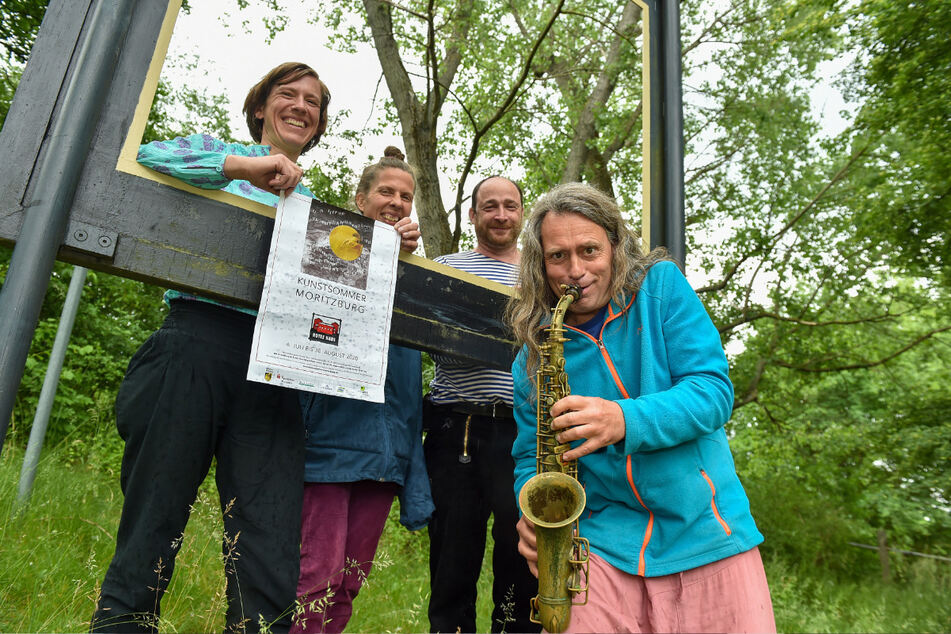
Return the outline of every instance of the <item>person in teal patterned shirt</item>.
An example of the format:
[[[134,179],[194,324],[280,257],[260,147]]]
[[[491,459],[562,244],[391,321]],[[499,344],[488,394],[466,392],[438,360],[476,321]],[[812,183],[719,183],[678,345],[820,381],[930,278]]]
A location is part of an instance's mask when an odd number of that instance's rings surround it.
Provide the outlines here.
[[[165,296],[170,308],[166,321],[132,357],[116,401],[117,428],[126,444],[120,473],[124,502],[118,530],[115,554],[104,579],[91,627],[92,631],[158,631],[161,598],[172,576],[177,549],[199,487],[215,458],[217,485],[223,513],[228,631],[256,631],[264,624],[274,633],[289,630],[298,574],[303,463],[303,429],[296,391],[245,380],[254,324],[254,311],[221,304],[189,293],[171,291]],[[314,147],[325,130],[330,92],[313,69],[301,63],[285,63],[271,70],[250,91],[243,107],[254,144],[226,143],[204,134],[142,145],[138,159],[141,164],[200,188],[222,190],[273,206],[282,190],[312,195],[300,182],[302,171],[296,162],[301,154]]]

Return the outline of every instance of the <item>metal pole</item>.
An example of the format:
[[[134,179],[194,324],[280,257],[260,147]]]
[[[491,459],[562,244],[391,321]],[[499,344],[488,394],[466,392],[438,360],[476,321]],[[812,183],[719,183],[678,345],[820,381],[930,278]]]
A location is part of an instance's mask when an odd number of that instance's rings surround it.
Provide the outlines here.
[[[38,462],[43,446],[48,423],[69,341],[80,301],[84,282],[86,278],[87,268],[74,266],[72,275],[43,384],[24,459],[18,488],[17,503],[22,506],[28,503],[32,492]]]
[[[3,445],[29,349],[57,252],[64,239],[71,206],[85,158],[105,98],[108,93],[136,0],[99,0],[94,8],[90,26],[86,31],[45,149],[45,156],[36,173],[33,200],[24,211],[24,221],[12,256],[8,274],[0,292],[0,452]]]
[[[671,257],[685,267],[684,172],[682,82],[682,57],[679,0],[665,0],[662,4],[663,79],[664,157],[664,240]]]
[[[683,268],[685,255],[684,215],[682,67],[678,0],[654,0],[647,3],[651,13],[649,30],[650,100],[650,111],[644,115],[649,117],[651,141],[650,159],[651,164],[650,235],[650,247],[665,246],[672,258]]]
[[[664,181],[667,176],[665,143],[667,139],[664,133],[664,71],[665,65],[663,59],[664,50],[663,39],[665,35],[662,25],[663,0],[648,0],[649,14],[649,86],[646,87],[650,94],[649,109],[642,115],[648,117],[650,141],[650,197],[649,204],[650,226],[649,245],[651,249],[661,246],[667,246],[665,225],[666,219],[665,206],[665,198],[667,191]]]

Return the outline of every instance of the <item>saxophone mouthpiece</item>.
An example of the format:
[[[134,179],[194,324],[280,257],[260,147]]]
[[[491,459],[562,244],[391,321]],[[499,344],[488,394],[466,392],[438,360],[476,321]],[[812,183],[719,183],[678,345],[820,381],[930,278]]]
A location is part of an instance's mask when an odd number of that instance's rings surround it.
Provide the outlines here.
[[[565,293],[562,294],[567,294],[572,296],[574,300],[579,299],[581,294],[581,290],[580,286],[572,284],[562,284],[561,287]]]

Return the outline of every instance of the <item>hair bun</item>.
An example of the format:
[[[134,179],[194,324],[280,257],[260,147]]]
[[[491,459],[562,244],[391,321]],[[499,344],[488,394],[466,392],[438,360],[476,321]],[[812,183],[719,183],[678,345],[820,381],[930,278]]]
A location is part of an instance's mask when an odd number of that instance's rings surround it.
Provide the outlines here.
[[[394,146],[387,146],[384,151],[384,157],[396,158],[400,160],[405,160],[405,156],[402,151],[398,148]]]

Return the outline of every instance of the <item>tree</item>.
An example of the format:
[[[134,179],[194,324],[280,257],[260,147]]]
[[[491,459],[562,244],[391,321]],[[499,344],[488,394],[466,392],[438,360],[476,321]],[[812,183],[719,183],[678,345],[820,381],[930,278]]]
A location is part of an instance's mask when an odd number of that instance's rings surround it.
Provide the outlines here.
[[[0,8],[0,44],[7,52],[9,58],[20,64],[25,64],[28,58],[47,7],[49,0],[6,0]]]
[[[946,156],[951,134],[948,100],[951,95],[951,52],[943,26],[951,17],[951,6],[946,2],[923,3],[865,0],[853,8],[849,14],[860,64],[856,64],[847,86],[863,103],[857,119],[856,133],[864,135],[880,148],[879,163],[883,172],[891,172],[892,177],[868,182],[869,211],[859,229],[864,232],[879,232],[887,235],[892,243],[901,245],[904,261],[894,264],[951,283],[948,264],[951,257],[951,171]]]
[[[735,0],[719,3],[683,2],[688,268],[705,280],[696,286],[731,351],[736,398],[738,444],[765,434],[778,446],[765,457],[792,461],[790,471],[771,475],[773,485],[814,468],[803,448],[802,424],[832,413],[792,394],[842,393],[837,405],[852,424],[818,428],[847,448],[871,447],[857,462],[876,485],[851,508],[855,522],[842,524],[853,532],[884,524],[913,540],[926,534],[907,528],[928,513],[943,513],[941,505],[905,504],[903,521],[873,500],[899,500],[886,494],[908,477],[907,462],[894,478],[882,476],[876,461],[890,462],[896,426],[911,418],[913,408],[895,399],[879,400],[871,418],[850,394],[872,398],[877,383],[898,365],[910,383],[919,371],[911,360],[947,343],[951,311],[944,268],[947,229],[947,162],[921,137],[943,133],[946,118],[940,80],[918,113],[926,122],[893,123],[919,100],[915,87],[947,64],[939,27],[947,9],[933,9],[922,27],[915,12],[871,0],[854,5],[833,0]],[[540,4],[529,2],[384,3],[367,0],[362,2],[394,104],[386,123],[400,125],[411,157],[432,174],[432,156],[460,165],[459,192],[471,165],[501,165],[511,172],[523,169],[530,196],[564,180],[583,179],[615,194],[630,210],[639,207],[640,104],[639,11],[633,3]],[[823,63],[845,57],[856,61],[845,80],[857,115],[844,131],[829,132],[813,112],[812,92],[823,79]],[[446,248],[446,211],[429,197],[420,213],[428,254]],[[354,3],[326,12],[335,24],[350,24],[346,38],[365,38]],[[846,470],[816,470],[810,486],[848,483]],[[940,423],[926,444],[940,457]],[[849,462],[830,448],[822,457]],[[754,471],[768,464],[753,457]],[[946,521],[930,523],[946,532]]]
[[[483,138],[516,104],[527,81],[534,56],[560,12],[564,0],[541,11],[545,18],[539,30],[523,34],[504,28],[504,10],[496,4],[466,0],[450,3],[414,3],[408,10],[394,12],[391,4],[377,0],[364,0],[363,4],[373,40],[400,123],[409,161],[419,170],[416,204],[421,223],[426,228],[423,237],[428,255],[435,256],[458,248],[464,184]],[[439,187],[437,158],[441,151],[465,157],[454,206],[455,226],[450,230]],[[439,120],[450,94],[466,123],[468,153],[449,142],[438,143]],[[418,95],[403,56],[416,53],[424,86]],[[491,71],[476,77],[467,66],[466,82],[452,86],[464,62]],[[509,43],[513,37],[519,41],[510,48],[512,55],[499,55],[497,44],[502,41]]]
[[[951,497],[951,474],[946,465],[951,452],[951,395],[945,386],[951,378],[949,347],[932,340],[884,363],[847,372],[802,372],[792,368],[776,371],[764,387],[760,408],[744,408],[735,414],[731,428],[736,434],[734,452],[749,493],[761,527],[773,547],[806,566],[821,565],[854,575],[861,560],[875,565],[859,551],[851,548],[831,549],[830,544],[852,541],[875,545],[877,530],[886,530],[891,546],[946,555],[951,533],[951,515],[947,511]],[[902,314],[909,306],[895,306],[895,325],[910,332],[933,328],[942,321],[934,308]],[[880,324],[867,331],[856,329],[832,330],[825,349],[861,349],[874,330],[888,333],[890,327]],[[910,280],[898,284],[909,301],[918,301]]]

